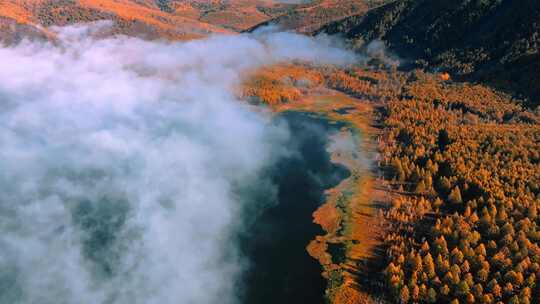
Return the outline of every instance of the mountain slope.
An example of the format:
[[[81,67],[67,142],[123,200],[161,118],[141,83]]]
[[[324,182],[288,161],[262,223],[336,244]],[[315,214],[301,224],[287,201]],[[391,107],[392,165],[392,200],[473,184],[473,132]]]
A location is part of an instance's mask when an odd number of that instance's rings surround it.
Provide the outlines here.
[[[290,10],[274,18],[268,20],[250,29],[251,31],[261,26],[270,24],[274,24],[285,30],[293,30],[304,33],[309,33],[314,31],[326,24],[332,21],[341,19],[346,16],[360,14],[364,14],[369,8],[367,1],[349,0],[319,0],[317,1],[312,1],[306,4],[300,5],[293,10]]]
[[[533,0],[514,1],[510,0],[460,0],[454,1],[398,0],[363,15],[352,16],[325,26],[322,31],[332,34],[341,34],[358,45],[376,39],[384,39],[388,46],[404,57],[416,60],[417,65],[447,70],[454,74],[488,82],[497,86],[527,94],[537,103],[540,98],[540,58],[539,54],[540,42],[540,2]]]
[[[143,1],[115,0],[5,0],[0,3],[0,15],[6,31],[2,31],[4,40],[9,38],[13,40],[20,36],[20,30],[13,30],[13,24],[19,27],[32,28],[35,32],[45,31],[40,27],[57,26],[101,20],[114,20],[114,32],[123,34],[140,36],[147,38],[188,39],[197,38],[213,33],[230,33],[231,31],[224,28],[206,23],[187,17],[163,11],[154,1],[147,0]]]
[[[171,0],[167,2],[167,9],[176,14],[189,17],[194,18],[200,21],[216,25],[236,31],[241,31],[263,22],[280,14],[288,10],[293,9],[297,6],[293,4],[283,4],[268,0],[234,0],[230,1],[218,0]]]
[[[271,21],[278,23],[286,29],[308,32],[334,20],[367,11],[367,6],[363,0],[321,0],[294,3],[286,1],[266,0],[6,0],[0,2],[0,25],[2,29],[0,38],[4,41],[16,41],[27,33],[31,36],[47,36],[46,28],[50,26],[58,26],[102,20],[114,20],[114,33],[123,34],[151,39],[162,38],[173,40],[180,40],[198,38],[214,33],[231,33],[240,32]]]

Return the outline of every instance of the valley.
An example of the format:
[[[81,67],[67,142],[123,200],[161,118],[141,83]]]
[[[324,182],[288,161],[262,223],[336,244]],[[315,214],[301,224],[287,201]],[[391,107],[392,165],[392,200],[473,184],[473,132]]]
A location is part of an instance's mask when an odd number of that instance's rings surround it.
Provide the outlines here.
[[[122,303],[169,303],[179,297],[183,303],[302,303],[366,304],[385,303],[537,303],[540,298],[540,216],[540,113],[538,85],[540,5],[534,1],[487,0],[446,3],[420,0],[372,1],[174,0],[166,1],[98,0],[7,0],[0,2],[0,56],[17,58],[16,65],[4,59],[0,99],[5,110],[0,110],[0,143],[6,143],[6,173],[0,173],[0,189],[7,199],[20,199],[25,204],[0,207],[0,218],[7,221],[0,231],[17,235],[0,239],[10,249],[0,256],[0,267],[13,260],[6,274],[0,273],[0,303],[29,303],[43,292],[53,304],[55,297],[76,298],[75,289],[85,296],[81,303]],[[47,254],[50,267],[39,263],[31,254],[16,254],[27,243],[42,251],[50,247],[42,240],[52,240],[55,249],[68,245],[71,269]],[[68,287],[34,281],[27,265],[51,272]],[[33,68],[37,80],[19,68],[38,58],[52,58],[53,64],[42,62]],[[84,103],[69,104],[68,98],[96,103],[87,116]],[[41,201],[52,201],[56,210],[39,213]],[[82,70],[81,82],[56,75],[55,68],[77,77]],[[80,166],[76,160],[89,151],[92,158]],[[109,61],[107,53],[112,50],[126,54]],[[69,282],[71,271],[86,281]],[[35,92],[51,102],[41,107]],[[56,120],[70,124],[76,131],[65,130]],[[23,286],[33,286],[36,292],[25,294]],[[173,285],[182,287],[181,293],[171,292]],[[65,161],[57,158],[58,152],[68,155]],[[75,70],[61,60],[65,55]]]

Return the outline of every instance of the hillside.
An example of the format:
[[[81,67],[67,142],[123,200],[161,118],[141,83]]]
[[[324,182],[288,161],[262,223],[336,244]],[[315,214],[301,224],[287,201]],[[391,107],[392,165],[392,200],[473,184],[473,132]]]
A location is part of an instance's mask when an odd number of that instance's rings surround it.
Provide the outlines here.
[[[20,1],[8,0],[0,3],[0,15],[2,22],[10,31],[2,31],[4,38],[12,33],[11,39],[15,39],[20,36],[20,31],[14,30],[13,26],[31,28],[34,32],[39,31],[44,32],[44,28],[51,26],[61,26],[71,24],[89,22],[100,20],[109,20],[114,21],[114,32],[146,38],[189,39],[201,37],[213,33],[228,33],[226,29],[186,17],[172,14],[163,11],[152,1],[135,1],[117,0],[113,1],[67,0],[24,0]]]
[[[209,1],[197,0],[8,0],[0,2],[0,40],[9,42],[16,41],[24,36],[37,37],[44,37],[48,35],[46,28],[52,26],[59,26],[103,20],[114,20],[114,33],[117,33],[149,39],[163,38],[173,40],[182,40],[199,38],[215,33],[223,33],[232,34],[270,23],[277,23],[285,29],[303,32],[310,32],[331,21],[367,11],[368,7],[362,0],[339,1],[335,0],[320,0],[296,4],[285,1],[263,0],[213,0]]]
[[[268,20],[247,30],[252,31],[261,26],[272,24],[276,25],[285,30],[293,30],[304,33],[309,33],[315,31],[329,22],[341,19],[346,16],[364,14],[369,8],[368,1],[346,0],[318,0],[299,6],[293,10],[286,11],[274,18]]]
[[[379,39],[384,40],[391,49],[404,58],[410,60],[415,66],[448,71],[459,79],[480,80],[501,88],[525,94],[531,98],[531,104],[538,105],[540,100],[540,51],[540,2],[532,0],[519,1],[505,0],[493,0],[471,1],[466,0],[452,1],[400,0],[370,11],[367,15],[351,16],[325,26],[322,31],[331,34],[341,34],[358,46],[364,42]]]
[[[235,0],[231,1],[217,0],[203,1],[205,0],[170,0],[168,1],[157,1],[162,9],[177,15],[183,16],[195,19],[200,21],[236,31],[241,31],[263,22],[280,14],[289,9],[293,9],[297,5],[284,4],[269,0]]]

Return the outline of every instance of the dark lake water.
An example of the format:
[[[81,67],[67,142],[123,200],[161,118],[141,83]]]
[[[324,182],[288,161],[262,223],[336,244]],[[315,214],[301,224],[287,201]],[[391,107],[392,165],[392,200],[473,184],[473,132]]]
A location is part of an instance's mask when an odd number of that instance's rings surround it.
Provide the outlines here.
[[[248,232],[241,237],[241,249],[250,266],[242,278],[239,288],[242,292],[242,302],[247,304],[284,303],[308,303],[312,304],[323,303],[323,296],[326,285],[325,281],[321,276],[321,265],[307,253],[306,246],[316,235],[324,233],[320,227],[312,222],[312,213],[324,202],[324,190],[333,187],[349,175],[348,170],[342,166],[331,163],[329,154],[326,150],[329,140],[329,135],[339,129],[340,125],[331,124],[325,119],[295,112],[289,112],[280,115],[275,119],[287,121],[291,131],[291,137],[287,145],[290,149],[298,151],[296,154],[282,158],[275,167],[270,170],[271,179],[277,186],[277,204],[265,209],[249,227]]]

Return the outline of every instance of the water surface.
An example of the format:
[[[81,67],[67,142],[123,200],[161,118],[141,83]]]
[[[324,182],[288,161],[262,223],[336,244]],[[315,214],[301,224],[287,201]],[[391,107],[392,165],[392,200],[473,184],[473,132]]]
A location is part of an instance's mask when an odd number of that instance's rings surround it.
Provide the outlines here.
[[[303,113],[288,112],[278,116],[276,120],[285,120],[291,129],[291,136],[286,146],[291,150],[299,152],[282,158],[274,168],[270,170],[271,178],[277,186],[277,204],[264,210],[250,227],[248,233],[241,238],[242,250],[251,265],[243,276],[240,288],[243,292],[243,303],[249,304],[282,303],[323,303],[323,295],[326,284],[321,275],[321,265],[307,253],[306,247],[315,236],[323,233],[320,226],[312,222],[312,214],[324,201],[324,190],[333,187],[350,174],[347,169],[330,161],[330,155],[326,150],[329,143],[329,135],[338,130],[341,125],[331,124],[328,120]]]

